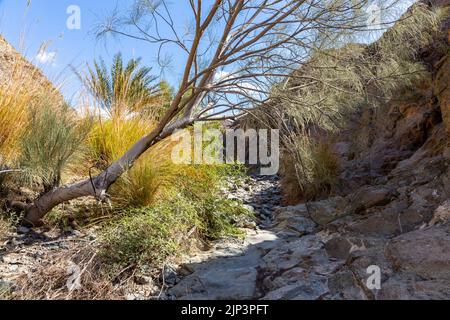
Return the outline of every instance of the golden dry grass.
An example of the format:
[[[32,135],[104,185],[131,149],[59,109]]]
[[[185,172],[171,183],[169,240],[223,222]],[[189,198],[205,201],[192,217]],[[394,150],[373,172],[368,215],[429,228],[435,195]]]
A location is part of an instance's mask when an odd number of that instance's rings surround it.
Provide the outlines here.
[[[88,142],[91,152],[92,159],[97,159],[99,167],[101,168],[113,161],[117,160],[135,143],[145,135],[151,132],[152,128],[154,127],[154,123],[141,119],[125,119],[121,118],[107,119],[103,119],[99,118],[94,125],[89,136]]]
[[[60,105],[62,101],[62,97],[46,78],[42,74],[38,69],[34,69],[22,59],[17,59],[12,61],[8,68],[10,72],[10,78],[0,81],[0,153],[3,164],[11,165],[17,160],[20,150],[18,143],[29,121],[29,108],[44,96],[49,101],[56,102],[56,105]]]
[[[11,227],[10,223],[5,220],[0,216],[0,241],[1,241],[6,238],[6,237],[8,233],[11,229]]]

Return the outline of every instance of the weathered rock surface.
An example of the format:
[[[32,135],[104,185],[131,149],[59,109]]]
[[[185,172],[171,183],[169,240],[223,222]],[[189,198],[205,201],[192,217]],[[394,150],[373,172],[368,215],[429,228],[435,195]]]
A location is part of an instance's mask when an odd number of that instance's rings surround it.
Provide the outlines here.
[[[328,299],[437,299],[450,298],[450,223],[448,219],[448,200],[438,205],[443,197],[433,196],[433,192],[397,188],[395,199],[391,198],[393,185],[363,189],[368,193],[373,192],[375,200],[361,196],[361,189],[345,197],[337,197],[309,204],[308,208],[304,205],[288,207],[273,207],[274,220],[270,229],[251,231],[244,242],[218,242],[213,249],[192,258],[183,265],[182,270],[189,270],[189,274],[167,291],[166,299],[298,299],[305,300]],[[380,267],[381,290],[368,287],[370,265]],[[416,213],[419,201],[422,209],[427,207],[430,214]],[[365,215],[358,211],[347,212],[364,203]],[[331,218],[325,215],[330,212]]]
[[[428,228],[424,230],[418,230],[400,236],[392,240],[388,245],[386,254],[390,259],[395,269],[403,273],[410,274],[423,279],[445,279],[450,280],[450,231],[449,224],[445,226]]]

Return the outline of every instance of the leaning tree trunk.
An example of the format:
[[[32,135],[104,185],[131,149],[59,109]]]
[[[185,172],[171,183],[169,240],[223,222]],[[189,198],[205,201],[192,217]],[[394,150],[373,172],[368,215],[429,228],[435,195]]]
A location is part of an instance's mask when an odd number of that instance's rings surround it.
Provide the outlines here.
[[[194,122],[188,119],[182,119],[169,126],[165,129],[161,130],[162,126],[140,140],[121,158],[112,164],[104,171],[96,177],[90,178],[83,181],[57,188],[46,193],[38,198],[30,205],[26,209],[23,224],[32,227],[40,226],[42,218],[49,212],[58,205],[65,202],[79,198],[91,196],[95,197],[100,200],[106,200],[108,190],[122,174],[131,168],[139,157],[153,145],[157,142],[171,135],[175,130],[185,128]]]

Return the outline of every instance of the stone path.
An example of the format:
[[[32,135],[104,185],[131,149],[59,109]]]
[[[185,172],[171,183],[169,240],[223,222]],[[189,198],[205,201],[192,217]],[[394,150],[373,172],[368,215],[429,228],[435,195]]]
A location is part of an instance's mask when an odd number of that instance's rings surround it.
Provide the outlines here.
[[[365,186],[344,197],[334,197],[304,205],[281,207],[280,183],[277,177],[249,177],[243,184],[234,186],[228,195],[229,199],[239,199],[254,211],[259,220],[257,225],[248,226],[246,239],[225,239],[212,244],[211,249],[186,259],[178,269],[169,269],[164,272],[167,290],[162,291],[155,287],[156,297],[163,299],[271,299],[331,300],[342,299],[450,299],[450,200],[437,199],[434,206],[427,206],[420,211],[417,206],[427,204],[428,195],[442,194],[435,179],[429,178],[426,193],[414,192],[400,188],[395,181],[404,181],[397,178],[384,185]],[[0,291],[10,286],[16,275],[27,273],[42,261],[52,259],[52,255],[69,249],[73,242],[86,240],[86,236],[74,234],[31,233],[13,236],[0,250]],[[368,286],[368,267],[377,266],[381,272],[381,290]],[[148,299],[148,294],[135,296],[133,291],[132,299]]]
[[[188,259],[182,267],[184,273],[191,273],[167,291],[165,299],[253,299],[263,294],[257,284],[260,276],[260,271],[259,267],[263,264],[262,257],[271,250],[281,245],[284,240],[271,230],[274,223],[275,211],[281,201],[281,194],[278,177],[251,176],[240,186],[233,186],[227,198],[242,201],[249,209],[253,211],[259,220],[258,226],[255,226],[254,230],[248,228],[245,240],[234,240],[218,241],[213,244],[211,249]]]
[[[260,299],[318,299],[329,292],[326,275],[334,271],[343,264],[336,261],[330,262],[323,247],[324,239],[318,235],[306,236],[315,230],[316,224],[310,219],[299,214],[299,210],[291,210],[280,206],[281,198],[279,179],[275,177],[252,176],[240,187],[233,187],[228,198],[241,200],[253,209],[261,223],[253,230],[247,230],[247,236],[244,241],[234,240],[216,242],[211,249],[188,259],[181,267],[180,272],[187,275],[169,289],[164,299],[193,299],[197,300],[208,299],[230,299],[237,300]],[[305,263],[310,263],[311,259],[317,264],[312,271],[299,267]]]
[[[304,205],[289,207],[276,206],[280,203],[279,181],[273,178],[252,177],[243,188],[236,187],[229,197],[241,199],[254,207],[257,215],[261,217],[261,226],[249,231],[245,241],[220,241],[214,244],[212,249],[187,260],[179,271],[184,276],[170,287],[163,298],[168,299],[228,299],[237,300],[254,299],[325,300],[356,299],[361,300],[384,299],[450,299],[450,224],[448,213],[442,220],[442,212],[450,213],[450,200],[436,210],[434,220],[424,216],[409,216],[411,211],[399,211],[399,201],[383,186],[370,186],[346,197],[336,197]],[[379,281],[371,282],[370,278],[373,267],[380,269]],[[381,289],[376,285],[382,283]]]

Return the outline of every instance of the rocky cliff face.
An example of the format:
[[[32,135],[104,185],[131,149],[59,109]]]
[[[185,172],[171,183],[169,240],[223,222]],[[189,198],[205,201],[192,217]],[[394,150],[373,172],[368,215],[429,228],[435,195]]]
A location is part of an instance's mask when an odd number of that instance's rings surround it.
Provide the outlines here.
[[[296,240],[289,241],[280,249],[265,256],[266,264],[263,270],[263,288],[267,298],[286,299],[307,297],[316,299],[450,299],[450,291],[450,99],[450,61],[448,53],[450,38],[435,40],[448,48],[439,55],[434,45],[423,50],[421,57],[430,70],[430,75],[415,86],[413,91],[399,92],[391,102],[378,110],[367,110],[356,116],[354,125],[341,135],[335,148],[342,164],[341,185],[338,196],[312,203],[278,209],[277,222],[280,226],[290,226],[289,231],[283,230],[283,235]],[[366,285],[371,265],[381,269],[381,289],[372,289]],[[443,23],[445,34],[449,34],[449,19]],[[449,7],[450,1],[440,1],[440,5]],[[286,268],[279,261],[289,261]],[[310,231],[311,222],[315,225],[314,231]],[[308,289],[315,294],[308,295]]]

